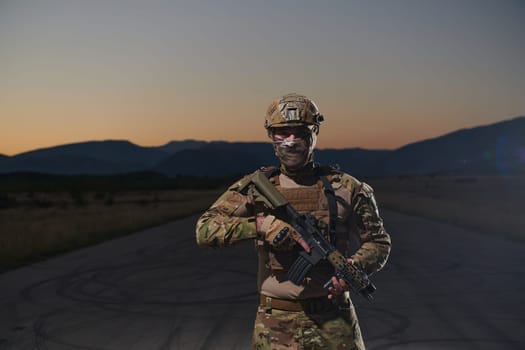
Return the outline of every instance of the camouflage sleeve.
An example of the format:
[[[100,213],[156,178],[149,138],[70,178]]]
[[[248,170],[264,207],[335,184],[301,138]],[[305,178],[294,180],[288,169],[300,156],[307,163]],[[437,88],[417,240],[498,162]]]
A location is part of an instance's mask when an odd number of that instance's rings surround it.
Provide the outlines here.
[[[245,239],[251,239],[256,237],[256,226],[252,206],[248,197],[238,192],[237,190],[245,177],[230,187],[226,192],[222,194],[212,206],[198,219],[196,227],[196,236],[197,244],[204,247],[217,248],[223,247]]]
[[[385,264],[389,256],[391,245],[391,240],[389,234],[385,231],[374,196],[373,189],[367,184],[362,182],[357,187],[353,197],[353,210],[355,217],[361,244],[360,248],[355,253],[352,258],[357,265],[369,274],[380,270]]]

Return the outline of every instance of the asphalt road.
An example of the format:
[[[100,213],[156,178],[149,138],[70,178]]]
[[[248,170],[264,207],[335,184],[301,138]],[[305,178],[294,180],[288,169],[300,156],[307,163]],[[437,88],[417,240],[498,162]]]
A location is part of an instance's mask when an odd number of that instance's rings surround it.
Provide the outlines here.
[[[197,248],[194,239],[195,216],[0,275],[0,349],[90,349],[94,350],[175,349],[249,349],[257,298],[255,287],[256,260],[252,242],[247,242],[235,247],[214,251]],[[525,349],[525,244],[455,228],[451,226],[384,210],[385,226],[392,236],[393,248],[387,268],[371,277],[377,287],[374,301],[368,302],[355,295],[354,299],[368,349]]]

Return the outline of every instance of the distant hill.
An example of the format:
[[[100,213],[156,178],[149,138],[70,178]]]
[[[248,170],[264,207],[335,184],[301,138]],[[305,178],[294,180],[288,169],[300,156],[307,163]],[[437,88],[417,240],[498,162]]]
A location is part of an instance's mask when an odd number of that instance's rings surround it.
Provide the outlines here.
[[[40,149],[22,153],[12,157],[0,158],[0,173],[20,171],[29,171],[53,174],[108,174],[123,173],[148,170],[164,159],[172,154],[171,149],[179,150],[188,147],[196,147],[192,141],[174,142],[158,147],[142,147],[127,141],[113,140],[93,141],[69,144]]]
[[[184,140],[182,141],[172,141],[162,146],[156,147],[159,150],[169,154],[173,154],[180,151],[190,149],[197,149],[204,146],[210,142],[205,141],[189,140]]]
[[[400,148],[388,155],[379,169],[384,175],[423,174],[440,174],[444,175],[453,174],[458,175],[467,174],[484,175],[507,174],[525,174],[525,117],[519,117],[513,119],[489,125],[459,130],[439,137],[410,144]]]
[[[252,171],[264,165],[273,165],[278,163],[270,143],[245,143],[211,142],[198,149],[186,149],[176,153],[162,161],[153,169],[168,176],[183,175],[212,176],[225,176],[233,174],[240,174]]]
[[[167,155],[166,152],[160,149],[148,147],[142,147],[125,140],[107,140],[105,141],[92,141],[79,143],[75,143],[52,147],[35,150],[17,155],[17,159],[34,159],[44,157],[65,156],[78,156],[89,157],[105,161],[112,162],[144,164],[153,164]]]
[[[54,174],[115,174],[142,171],[153,171],[171,177],[179,175],[212,176],[226,176],[246,173],[265,165],[277,165],[278,161],[269,142],[232,142],[216,141],[210,142],[194,140],[173,141],[159,147],[142,147],[127,141],[108,140],[76,143],[35,150],[9,157],[0,155],[0,173],[10,173],[24,171]],[[318,149],[315,154],[316,161],[325,164],[338,164],[342,170],[358,176],[429,175],[472,175],[525,174],[525,117],[518,117],[507,121],[456,131],[442,136],[413,143],[394,150],[369,150],[357,148],[347,149]]]

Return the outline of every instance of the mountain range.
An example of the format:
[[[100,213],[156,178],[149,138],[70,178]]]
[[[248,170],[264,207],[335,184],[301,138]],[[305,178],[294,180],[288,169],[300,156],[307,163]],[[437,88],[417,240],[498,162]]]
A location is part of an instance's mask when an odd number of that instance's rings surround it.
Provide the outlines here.
[[[39,149],[11,156],[0,154],[0,173],[31,172],[54,174],[81,174],[96,175],[152,171],[168,176],[186,175],[203,176],[224,176],[248,173],[264,165],[277,165],[278,161],[269,142],[236,142],[187,140],[170,142],[162,146],[154,147],[143,147],[124,140],[108,140],[74,143]],[[408,144],[395,150],[370,150],[358,148],[338,149],[320,149],[315,151],[315,160],[323,164],[338,164],[342,170],[358,176],[441,175],[525,175],[525,115],[493,124],[458,130],[438,137]]]

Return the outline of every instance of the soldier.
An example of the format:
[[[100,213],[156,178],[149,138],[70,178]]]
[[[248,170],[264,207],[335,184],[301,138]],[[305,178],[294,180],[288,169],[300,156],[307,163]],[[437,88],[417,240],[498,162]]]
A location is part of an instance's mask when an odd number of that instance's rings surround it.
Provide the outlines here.
[[[258,255],[258,288],[260,299],[253,336],[253,349],[365,349],[357,317],[345,283],[333,276],[335,270],[325,261],[312,268],[301,285],[294,284],[287,277],[288,270],[297,257],[300,249],[311,250],[307,244],[288,222],[241,189],[248,175],[228,189],[197,221],[196,236],[198,245],[216,248],[223,247],[242,240],[255,239]],[[386,262],[390,251],[390,237],[385,230],[370,186],[349,175],[329,166],[320,166],[314,162],[313,156],[320,125],[324,119],[314,102],[305,96],[294,94],[288,94],[270,104],[265,119],[265,127],[271,140],[281,167],[262,169],[276,187],[299,213],[309,213],[314,216],[318,227],[323,233],[352,264],[369,274],[380,270]],[[328,290],[323,286],[331,277],[333,285]]]

